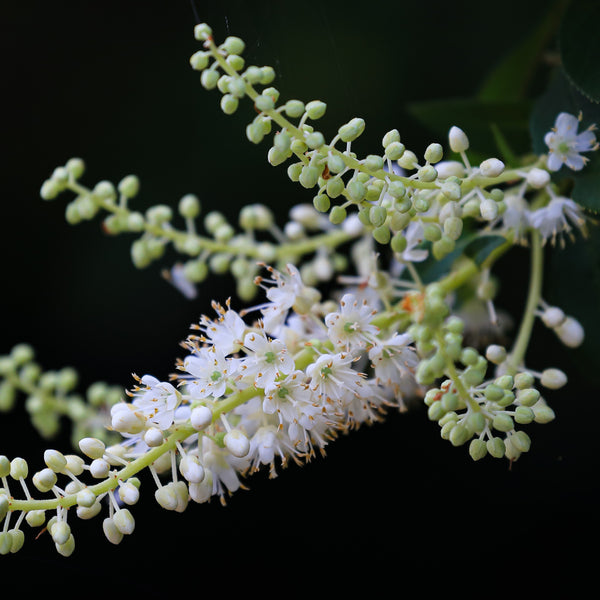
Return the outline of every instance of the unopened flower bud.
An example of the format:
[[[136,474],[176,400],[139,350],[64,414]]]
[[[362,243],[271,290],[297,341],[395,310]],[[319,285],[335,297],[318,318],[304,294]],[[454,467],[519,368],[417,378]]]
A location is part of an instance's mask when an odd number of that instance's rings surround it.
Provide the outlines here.
[[[469,147],[469,141],[467,136],[463,130],[456,126],[452,126],[449,132],[449,143],[450,147],[453,152],[460,153],[466,151]]]
[[[119,530],[116,525],[113,518],[105,518],[103,522],[103,531],[108,541],[115,545],[120,543],[123,538],[123,534]]]
[[[55,544],[60,545],[66,543],[69,538],[71,534],[71,529],[67,522],[63,520],[59,520],[54,523],[49,529],[53,540]]]
[[[79,440],[79,447],[84,454],[90,458],[94,459],[102,457],[104,453],[105,449],[105,444],[100,440],[96,438],[89,437]]]
[[[532,187],[536,189],[542,189],[549,183],[550,179],[550,174],[545,170],[534,167],[527,175],[526,178],[527,183]]]
[[[249,441],[246,435],[238,429],[231,429],[224,437],[223,441],[227,449],[235,456],[239,458],[245,457],[249,451]]]
[[[547,327],[552,328],[558,327],[565,319],[565,314],[560,308],[556,307],[549,307],[545,309],[541,317],[542,321]]]
[[[53,488],[57,481],[56,473],[50,468],[45,468],[35,473],[32,479],[35,486],[39,491],[44,492],[48,492]]]
[[[544,370],[541,375],[541,384],[545,387],[551,389],[558,389],[564,386],[567,382],[567,377],[564,372],[559,369],[554,368],[550,368]]]
[[[84,488],[78,492],[76,496],[77,505],[85,508],[89,508],[93,506],[96,502],[97,498],[95,494],[88,488]]]
[[[205,475],[203,466],[195,455],[190,455],[188,454],[181,459],[179,466],[180,471],[183,477],[190,483],[199,483],[203,480]]]
[[[116,510],[113,516],[113,520],[114,524],[118,531],[124,535],[130,535],[134,530],[135,526],[135,522],[134,518],[131,513],[128,509],[120,509]]]
[[[326,110],[326,103],[321,101],[315,100],[307,103],[305,109],[308,117],[312,120],[316,120],[320,118],[325,114]]]
[[[484,177],[488,177],[493,178],[497,177],[504,171],[505,167],[503,162],[496,158],[491,158],[483,161],[480,165],[480,169],[481,173]]]
[[[120,498],[124,503],[128,505],[132,505],[136,503],[139,499],[139,489],[134,485],[128,481],[126,481],[119,486],[118,493]]]
[[[579,322],[574,317],[567,316],[559,326],[554,328],[554,331],[561,341],[562,343],[571,348],[575,348],[579,346],[583,343],[585,335],[584,329]]]

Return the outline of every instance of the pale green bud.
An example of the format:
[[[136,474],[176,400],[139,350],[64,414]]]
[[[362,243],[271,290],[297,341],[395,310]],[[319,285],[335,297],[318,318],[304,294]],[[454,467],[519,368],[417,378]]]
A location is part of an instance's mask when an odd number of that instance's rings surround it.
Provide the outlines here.
[[[227,93],[222,96],[220,103],[221,108],[224,113],[230,115],[234,113],[238,109],[239,101],[233,94]]]
[[[450,433],[449,440],[453,446],[459,446],[463,444],[470,439],[471,435],[467,427],[461,424],[457,424]]]
[[[502,346],[493,344],[486,347],[486,358],[491,362],[495,364],[500,364],[506,360],[507,354],[506,349]]]
[[[324,213],[328,211],[331,205],[330,199],[328,195],[324,194],[319,194],[313,198],[313,204],[316,210],[320,212]]]
[[[297,118],[301,116],[304,112],[305,106],[303,102],[298,100],[288,100],[284,106],[284,110],[287,116],[291,118]]]
[[[481,439],[477,438],[472,440],[469,446],[469,453],[472,459],[476,461],[482,459],[487,455],[488,451],[487,445],[485,441]]]
[[[220,75],[218,71],[213,69],[209,69],[203,71],[201,75],[201,84],[205,89],[210,90],[216,88],[220,78]]]
[[[11,461],[10,466],[10,475],[13,479],[18,480],[22,478],[26,480],[28,473],[28,467],[27,463],[24,459],[20,457],[16,457]]]
[[[311,120],[316,120],[324,116],[326,109],[326,104],[321,101],[315,100],[307,103],[305,109],[308,116]]]
[[[534,419],[535,415],[532,409],[526,406],[518,406],[515,411],[514,419],[517,423],[522,424],[527,424],[531,423]]]
[[[203,70],[208,67],[209,61],[210,56],[211,56],[209,52],[201,51],[197,51],[191,56],[189,60],[191,67],[195,70]]]
[[[77,505],[82,507],[89,508],[93,506],[96,502],[97,496],[88,488],[84,488],[78,492],[76,496]]]
[[[201,206],[199,200],[197,196],[193,194],[185,194],[180,200],[178,205],[178,209],[181,216],[187,219],[193,219],[197,217],[200,213]]]
[[[359,137],[363,133],[365,126],[365,121],[361,118],[354,118],[346,124],[341,126],[338,130],[338,134],[341,140],[345,142],[349,142],[353,141]]]
[[[274,146],[269,149],[268,153],[267,158],[269,162],[272,166],[278,166],[284,162],[290,157],[292,153],[291,149],[285,152],[280,151],[277,147]]]
[[[238,37],[233,36],[229,36],[224,41],[221,46],[228,54],[233,54],[238,55],[242,53],[245,48],[245,44],[243,40]]]
[[[380,244],[385,245],[389,243],[391,236],[391,232],[389,228],[385,225],[380,226],[375,228],[372,233],[374,239]]]
[[[262,66],[261,69],[261,75],[260,84],[267,85],[273,81],[275,77],[275,72],[273,68],[269,66]]]
[[[403,156],[406,150],[404,145],[399,141],[394,141],[385,147],[385,151],[384,153],[386,158],[395,161],[400,160]]]
[[[504,375],[497,378],[494,383],[500,387],[505,390],[509,390],[513,388],[514,384],[514,378],[510,375]]]
[[[505,445],[504,440],[498,437],[494,437],[487,440],[486,445],[489,454],[495,458],[502,458],[505,454]]]
[[[236,54],[231,54],[226,58],[226,62],[236,71],[240,71],[244,68],[245,64],[244,58]],[[230,85],[230,91],[238,97],[243,97],[245,90],[245,83],[240,79],[234,79]],[[232,85],[235,84],[238,92],[234,92]],[[243,89],[244,91],[239,96],[239,92]]]
[[[30,527],[38,527],[42,526],[45,522],[45,510],[34,510],[28,512],[25,518],[26,521]]]
[[[325,144],[325,140],[323,134],[320,132],[312,132],[307,135],[305,139],[307,146],[311,149],[317,149]]]
[[[457,182],[453,181],[445,181],[441,187],[442,194],[447,198],[452,201],[456,201],[460,199],[462,195],[461,187]]]
[[[71,529],[67,522],[63,520],[56,520],[53,524],[49,529],[52,538],[55,544],[60,545],[66,543],[69,538],[71,534]]]
[[[426,182],[430,182],[434,181],[437,177],[437,172],[435,168],[431,165],[424,165],[418,169],[417,175],[420,180]]]
[[[514,424],[513,420],[509,415],[505,414],[496,414],[492,421],[492,425],[495,429],[499,431],[506,432],[510,431],[514,429]]]
[[[252,65],[247,67],[243,74],[245,80],[252,85],[255,84],[260,83],[262,73],[260,68],[254,65]]]
[[[19,529],[12,529],[8,531],[10,538],[11,543],[10,548],[10,552],[15,553],[19,551],[22,547],[24,543],[24,533]]]
[[[309,165],[303,167],[302,171],[299,178],[299,183],[304,187],[308,189],[313,187],[317,184],[320,174],[319,168]]]
[[[559,369],[554,368],[550,368],[544,370],[541,375],[541,379],[540,380],[542,385],[547,388],[556,390],[564,386],[567,382],[567,377],[565,373]]]
[[[123,539],[123,535],[117,527],[115,523],[113,518],[105,518],[103,522],[103,530],[106,537],[108,541],[115,545],[120,543]]]
[[[459,239],[462,233],[463,229],[463,220],[458,217],[453,216],[446,219],[443,224],[444,234],[451,239],[455,241]]]
[[[500,401],[504,396],[505,390],[501,387],[495,384],[496,383],[491,383],[486,386],[484,390],[484,394],[487,400],[494,402]]]
[[[335,198],[341,195],[345,189],[345,185],[343,180],[338,177],[334,177],[327,181],[326,189],[327,195],[331,198]]]
[[[255,106],[257,110],[261,112],[271,110],[274,108],[275,104],[273,100],[270,96],[264,94],[258,95],[255,100]]]
[[[531,373],[527,372],[522,372],[514,375],[514,383],[516,388],[519,389],[531,388],[535,382],[535,378]]]
[[[369,155],[364,159],[363,163],[365,167],[368,171],[376,171],[382,169],[384,165],[384,160],[381,156],[375,155]]]
[[[409,150],[405,150],[402,155],[397,161],[398,165],[403,168],[410,170],[414,169],[418,167],[418,160],[414,152]]]
[[[5,555],[9,553],[11,548],[12,543],[12,539],[10,531],[2,531],[0,534],[0,555]]]
[[[407,245],[407,241],[405,237],[402,233],[398,232],[392,237],[391,242],[391,247],[394,252],[401,253],[406,249]]]
[[[561,324],[554,328],[554,331],[561,341],[562,343],[571,348],[575,348],[579,346],[583,343],[585,335],[584,327],[574,318],[568,315]]]
[[[135,521],[129,509],[122,509],[116,510],[113,516],[113,519],[115,526],[118,530],[118,531],[124,535],[128,535],[134,532],[135,525]]]
[[[297,162],[289,165],[287,169],[287,173],[289,178],[294,182],[298,182],[302,169],[305,165],[301,162]]]
[[[400,142],[401,137],[399,132],[396,128],[387,132],[384,136],[382,140],[382,145],[385,149],[391,144],[395,142]]]
[[[279,152],[285,153],[289,151],[291,147],[291,139],[289,135],[284,131],[276,133],[273,139],[273,143],[274,147],[276,147]]]
[[[369,213],[369,219],[372,225],[378,227],[384,224],[387,218],[387,211],[385,207],[376,205],[370,208]]]
[[[105,444],[100,439],[91,437],[87,437],[79,440],[79,447],[83,454],[93,459],[102,458],[104,454],[105,450]]]
[[[346,187],[349,197],[350,195],[351,200],[357,203],[361,201],[365,197],[366,191],[366,187],[362,182],[355,178],[351,179]]]
[[[210,26],[206,23],[197,24],[194,28],[194,36],[196,40],[201,41],[205,41],[212,37],[212,30]]]
[[[529,451],[531,446],[531,440],[527,433],[523,431],[518,431],[509,438],[511,443],[516,449],[520,453]]]
[[[444,416],[445,412],[441,402],[433,402],[429,407],[427,413],[429,419],[433,421],[437,421]]]
[[[9,459],[4,455],[0,455],[0,478],[2,478],[6,477],[10,474],[11,468],[11,463]]]
[[[481,433],[484,429],[486,425],[486,419],[483,414],[479,411],[471,411],[468,416],[465,423],[470,432],[477,433]]]
[[[424,157],[428,163],[434,164],[442,160],[443,156],[443,147],[438,143],[432,143],[425,149]]]
[[[434,242],[439,240],[442,236],[442,232],[440,228],[437,224],[431,223],[427,223],[423,225],[423,234],[424,238],[428,241]]]
[[[332,223],[337,225],[342,223],[346,219],[347,215],[346,209],[340,206],[334,206],[331,210],[330,215],[329,213],[329,218]]]
[[[537,389],[533,388],[525,388],[518,390],[516,398],[520,405],[526,407],[530,407],[537,403],[540,398],[540,393]]]
[[[480,164],[480,169],[481,173],[484,177],[488,177],[493,178],[498,177],[504,170],[505,166],[503,162],[498,159],[494,158],[489,159],[485,160]]]
[[[9,506],[9,501],[6,494],[4,493],[0,493],[0,522],[3,520],[8,512]]]
[[[442,397],[440,401],[445,411],[456,411],[459,406],[459,398],[457,394],[450,392],[446,392]]]
[[[60,452],[56,450],[49,449],[44,452],[44,461],[47,466],[53,471],[57,473],[63,472],[67,464],[67,461],[64,455]]]
[[[534,415],[534,419],[536,423],[545,424],[550,422],[555,419],[555,414],[552,408],[548,406],[543,403],[539,403],[539,406],[537,405],[532,408]]]

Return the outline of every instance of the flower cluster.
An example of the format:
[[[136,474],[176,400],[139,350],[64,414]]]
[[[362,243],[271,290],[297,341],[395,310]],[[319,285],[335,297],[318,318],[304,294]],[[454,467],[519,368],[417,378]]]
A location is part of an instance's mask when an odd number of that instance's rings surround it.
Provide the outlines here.
[[[447,151],[440,143],[429,144],[421,158],[405,147],[396,128],[382,136],[382,152],[359,158],[351,148],[366,126],[358,117],[341,126],[330,141],[313,124],[327,111],[325,102],[290,100],[280,104],[271,67],[245,66],[243,41],[233,36],[217,47],[207,24],[197,25],[195,35],[205,46],[190,58],[206,89],[220,91],[222,111],[231,115],[247,95],[257,111],[245,134],[256,145],[273,134],[267,160],[274,166],[292,160],[287,172],[291,180],[314,192],[312,204],[295,205],[281,229],[266,206],[251,203],[240,210],[238,231],[216,210],[204,215],[205,235],[198,233],[199,201],[193,194],[182,197],[177,208],[186,225],[181,231],[172,226],[173,210],[167,205],[153,206],[143,214],[127,206],[139,191],[138,177],[127,175],[117,186],[103,180],[90,189],[80,183],[85,163],[76,157],[57,169],[42,185],[41,196],[49,201],[67,190],[77,195],[67,206],[66,219],[73,224],[106,210],[105,231],[138,235],[131,248],[133,263],[142,268],[160,258],[169,242],[186,258],[168,269],[166,277],[190,299],[197,295],[196,285],[212,273],[232,272],[240,300],[250,302],[262,291],[263,300],[239,310],[213,300],[214,316],[203,315],[182,345],[185,351],[168,382],[145,373],[123,397],[96,387],[88,393],[91,404],[103,410],[110,438],[95,434],[89,412],[69,396],[76,378],[70,369],[44,377],[26,346],[19,346],[0,361],[0,404],[8,408],[17,389],[26,392],[34,421],[50,433],[64,405],[78,427],[77,455],[46,450],[43,468],[32,475],[33,486],[48,498],[34,499],[27,483],[29,468],[24,459],[0,456],[0,518],[5,521],[0,536],[0,554],[18,551],[23,543],[22,523],[46,527],[60,555],[70,555],[76,546],[68,521],[71,506],[83,520],[104,513],[103,532],[115,544],[134,531],[135,520],[130,508],[140,498],[142,469],[152,474],[156,503],[168,510],[183,512],[191,501],[201,503],[216,497],[225,504],[228,495],[243,487],[244,477],[266,467],[273,478],[289,463],[303,464],[321,453],[341,434],[381,420],[389,410],[404,411],[421,399],[427,407],[427,414],[453,446],[467,445],[474,461],[489,456],[514,461],[530,449],[531,439],[523,426],[550,422],[555,416],[545,397],[568,382],[560,368],[531,369],[524,361],[536,316],[568,347],[578,347],[585,337],[580,322],[542,299],[543,246],[587,231],[584,211],[553,182],[551,174],[563,165],[578,171],[586,162],[581,153],[598,149],[592,127],[577,135],[577,118],[561,113],[546,140],[550,153],[512,169],[494,156],[472,166],[466,132],[454,125],[448,132]],[[493,268],[496,260],[516,244],[530,246],[532,267],[527,303],[512,349],[500,343]],[[479,345],[468,342],[476,307],[486,314],[491,338]],[[432,282],[424,276],[431,262],[439,268]],[[13,480],[22,488],[25,499],[14,499]],[[319,288],[322,281],[330,284],[327,295]]]

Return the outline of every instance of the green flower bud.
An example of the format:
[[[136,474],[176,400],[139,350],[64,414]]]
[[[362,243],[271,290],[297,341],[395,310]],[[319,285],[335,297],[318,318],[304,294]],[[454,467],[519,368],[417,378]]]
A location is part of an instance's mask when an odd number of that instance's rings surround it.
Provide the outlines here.
[[[418,164],[417,156],[413,152],[409,150],[405,150],[402,155],[397,161],[399,166],[405,169],[411,170],[417,168]]]
[[[364,184],[357,179],[353,177],[348,183],[346,188],[351,200],[357,203],[361,201],[365,196],[366,192],[366,188]]]
[[[459,398],[457,394],[452,392],[446,392],[442,397],[440,401],[445,411],[456,411],[459,406]]]
[[[442,419],[438,422],[441,426],[440,434],[443,440],[449,440],[452,429],[457,425],[456,420],[450,419],[443,422],[447,415]]]
[[[9,553],[11,548],[12,542],[11,535],[9,531],[2,531],[0,534],[0,555],[5,555]]]
[[[472,366],[476,365],[480,356],[476,349],[470,347],[466,347],[461,354],[461,361],[464,365],[468,366]]]
[[[240,71],[244,68],[245,64],[244,58],[236,54],[231,54],[226,58],[226,62],[236,71]],[[233,80],[236,81],[240,81],[244,86],[245,90],[245,83],[241,80]]]
[[[341,206],[334,206],[330,211],[329,218],[332,224],[338,225],[342,223],[346,219],[347,215],[346,209]]]
[[[425,151],[424,156],[427,162],[434,164],[442,160],[443,156],[443,147],[438,143],[432,143],[427,147]]]
[[[305,109],[308,116],[311,120],[316,120],[320,118],[325,114],[326,110],[326,104],[321,101],[315,100],[307,103]]]
[[[228,92],[236,98],[240,99],[244,97],[246,92],[246,85],[243,79],[239,78],[234,78],[229,81],[228,88]],[[230,59],[233,57],[229,57]]]
[[[365,167],[368,171],[376,171],[382,169],[384,165],[384,161],[382,157],[377,155],[369,155],[364,159],[363,163]]]
[[[385,207],[376,205],[370,208],[369,213],[369,217],[370,223],[377,227],[378,227],[384,224],[387,218],[387,211]]]
[[[479,411],[470,411],[465,423],[468,429],[473,433],[481,433],[485,429],[486,423],[486,419],[483,414]]]
[[[291,146],[291,139],[289,135],[284,131],[276,133],[273,139],[274,147],[276,147],[278,151],[282,153],[286,153],[290,150]]]
[[[42,199],[47,200],[51,200],[56,198],[65,188],[63,184],[53,179],[49,179],[44,181],[41,187],[40,191],[40,195]]]
[[[509,390],[513,388],[514,384],[514,378],[510,375],[504,375],[497,378],[494,383],[500,387],[505,390]]]
[[[427,413],[429,419],[433,421],[438,421],[444,416],[445,412],[443,407],[440,402],[433,402],[429,407]]]
[[[239,100],[232,94],[227,93],[223,95],[221,99],[220,106],[224,113],[230,115],[234,113],[237,109],[239,104]]]
[[[11,542],[10,551],[11,553],[15,553],[19,551],[22,547],[24,543],[24,533],[19,529],[12,529],[8,532],[10,535]]]
[[[324,145],[325,141],[324,137],[322,133],[317,131],[311,133],[307,135],[305,139],[307,146],[311,149],[317,149]]]
[[[275,72],[273,68],[269,66],[262,66],[261,69],[261,76],[260,83],[263,85],[268,85],[274,80],[275,76]]]
[[[467,427],[459,423],[454,427],[450,433],[449,440],[453,446],[458,446],[462,445],[471,438],[471,434]]]
[[[272,166],[277,166],[281,164],[287,160],[292,154],[291,150],[284,152],[280,151],[274,146],[269,149],[267,157],[269,162]]]
[[[487,385],[484,391],[484,394],[487,400],[494,402],[500,401],[504,396],[505,390],[501,387],[495,384],[496,383],[492,383]]]
[[[401,137],[397,129],[394,129],[387,132],[384,136],[382,140],[382,145],[385,149],[394,142],[400,142]]]
[[[45,510],[34,510],[28,512],[25,518],[26,521],[30,527],[38,527],[42,526],[45,522]]]
[[[243,74],[245,80],[252,85],[260,83],[262,73],[260,68],[254,65],[252,65],[247,67]]]
[[[243,40],[238,37],[232,36],[227,37],[221,46],[228,54],[233,54],[238,55],[242,53],[245,48],[245,44]]]
[[[189,60],[191,67],[195,70],[203,70],[208,67],[210,55],[210,52],[201,51],[197,51],[191,56]]]
[[[365,126],[365,121],[361,118],[354,118],[346,124],[342,126],[338,129],[338,134],[341,140],[345,142],[349,142],[353,141],[359,137],[363,133]]]
[[[393,212],[391,218],[390,225],[393,231],[400,232],[405,229],[411,220],[411,216],[408,212],[404,213],[398,212]]]
[[[304,187],[308,189],[313,187],[317,184],[320,174],[319,168],[309,165],[303,167],[299,179],[299,183]]]
[[[193,219],[197,217],[200,213],[201,206],[198,197],[193,194],[187,194],[182,197],[179,202],[178,207],[179,212],[181,216],[187,219]]]
[[[330,199],[328,195],[324,194],[319,194],[313,198],[313,204],[316,210],[322,213],[324,213],[328,211],[331,205]]]
[[[495,458],[502,458],[505,454],[505,445],[504,440],[498,437],[494,437],[487,440],[486,445],[489,454]]]
[[[546,424],[550,422],[555,419],[555,414],[552,408],[542,403],[538,403],[541,405],[537,405],[532,408],[534,415],[534,422],[542,424]]]
[[[463,220],[458,217],[448,217],[444,222],[443,227],[445,235],[451,239],[455,241],[459,239],[462,233],[463,229]]]
[[[388,192],[392,197],[396,199],[400,199],[404,197],[406,193],[406,188],[404,184],[400,181],[393,181],[389,183]]]
[[[394,252],[401,253],[405,250],[407,246],[407,242],[405,237],[402,233],[398,232],[392,237],[391,242],[391,247]]]
[[[510,437],[511,444],[515,447],[517,451],[521,453],[529,451],[531,446],[531,440],[527,433],[523,431],[518,431]]]
[[[56,450],[49,449],[44,452],[44,462],[50,469],[56,473],[62,473],[67,465],[67,461],[64,455],[60,452]]]
[[[394,141],[385,147],[385,158],[395,161],[400,160],[404,154],[406,150],[404,145],[399,141]]]
[[[559,369],[554,368],[545,369],[542,373],[540,381],[543,386],[547,388],[555,390],[560,388],[564,386],[567,382],[567,377],[564,372]]]
[[[55,521],[49,529],[52,538],[55,543],[59,545],[66,543],[69,538],[71,534],[71,529],[67,522],[63,520]]]
[[[514,429],[514,424],[513,420],[509,415],[500,413],[494,416],[492,423],[493,428],[499,431],[506,432],[510,431]]]
[[[105,518],[103,522],[103,531],[109,542],[115,544],[119,544],[123,538],[123,534],[119,531],[114,522],[113,518]]]
[[[531,373],[527,372],[522,372],[514,375],[514,383],[516,388],[519,389],[531,388],[535,382],[535,378]]]
[[[469,446],[469,453],[471,457],[474,461],[480,460],[486,456],[488,452],[487,444],[484,440],[477,438],[472,440]]]
[[[530,407],[534,405],[539,401],[540,397],[540,393],[537,389],[533,388],[525,388],[517,391],[516,399],[520,405],[526,407]]]
[[[303,102],[298,100],[288,100],[284,106],[284,110],[287,116],[291,118],[297,118],[301,116],[304,112],[305,106]]]
[[[423,227],[423,234],[424,238],[428,241],[435,242],[439,240],[442,236],[442,232],[440,228],[437,224],[431,223],[426,223]]]
[[[217,70],[209,69],[203,71],[201,75],[201,84],[206,90],[210,90],[215,89],[217,85],[220,78],[220,74]]]
[[[513,404],[515,400],[515,394],[510,390],[504,390],[504,394],[502,398],[495,403],[502,407],[507,407]]]
[[[335,177],[328,180],[326,186],[327,195],[331,198],[335,198],[341,195],[345,189],[345,185],[343,180],[339,177]]]
[[[442,194],[447,198],[452,201],[457,201],[461,198],[462,194],[461,187],[457,182],[453,181],[445,181],[441,187]]]
[[[116,510],[113,516],[113,519],[115,526],[118,530],[118,531],[124,535],[128,535],[134,532],[135,525],[135,521],[129,509],[122,509]]]
[[[526,406],[518,406],[515,411],[514,419],[517,423],[522,424],[528,424],[532,422],[535,418],[535,414],[532,409]]]
[[[287,169],[287,174],[290,179],[295,182],[298,182],[303,166],[304,168],[304,163],[298,162],[289,165]]]
[[[344,160],[340,155],[331,154],[327,160],[327,166],[330,172],[335,174],[340,173],[344,171],[346,167]]]
[[[469,141],[467,136],[463,130],[456,126],[453,126],[449,131],[449,143],[450,147],[453,152],[460,153],[466,151],[469,147]]]
[[[385,245],[390,242],[391,234],[389,227],[385,225],[380,226],[375,228],[372,233],[374,239],[380,244]]]
[[[437,176],[437,171],[433,166],[429,165],[424,165],[418,169],[417,175],[420,180],[426,182],[431,182],[436,180]]]

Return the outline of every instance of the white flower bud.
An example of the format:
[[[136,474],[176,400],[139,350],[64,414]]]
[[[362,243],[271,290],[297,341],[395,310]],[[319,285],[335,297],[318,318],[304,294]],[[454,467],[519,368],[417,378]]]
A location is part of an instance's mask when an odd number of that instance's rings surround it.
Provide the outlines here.
[[[76,497],[77,505],[86,508],[93,506],[96,502],[97,496],[88,488],[84,488],[78,492]]]
[[[182,458],[179,465],[179,469],[183,477],[190,483],[199,483],[203,480],[205,475],[203,467],[199,460],[196,456],[188,454]]]
[[[12,460],[10,464],[10,474],[13,479],[18,480],[22,478],[24,479],[27,478],[28,472],[28,465],[26,461],[22,457],[17,457]]]
[[[94,459],[90,465],[90,473],[94,478],[101,479],[106,478],[108,474],[110,469],[110,465],[106,460],[102,459]]]
[[[150,447],[154,447],[158,446],[163,443],[164,439],[163,434],[161,430],[155,427],[151,427],[145,432],[144,437],[144,442]]]
[[[163,508],[167,510],[175,510],[178,505],[178,496],[176,491],[170,483],[159,488],[155,492],[155,498],[158,504]]]
[[[223,440],[226,447],[233,455],[239,458],[243,458],[248,454],[250,447],[249,441],[246,435],[238,429],[232,429],[225,435]]]
[[[134,518],[131,513],[128,509],[120,509],[115,511],[113,518],[114,524],[118,531],[124,535],[128,535],[134,532],[135,526],[135,522]]]
[[[559,369],[554,368],[550,368],[544,370],[541,375],[541,384],[545,387],[551,389],[558,389],[564,386],[567,382],[567,377],[565,373]]]
[[[50,468],[45,468],[35,473],[32,479],[35,486],[39,491],[44,492],[50,491],[53,488],[57,481],[56,473]]]
[[[26,521],[30,527],[39,527],[44,524],[45,520],[45,510],[34,510],[28,512],[25,518]]]
[[[532,187],[536,189],[542,189],[549,183],[550,179],[550,174],[545,170],[534,167],[527,175],[526,178],[527,183]]]
[[[135,407],[123,402],[115,405],[111,408],[111,420],[112,428],[116,431],[133,434],[139,433],[144,429],[145,423],[143,416],[135,412]]]
[[[59,473],[63,472],[67,464],[67,461],[64,455],[60,452],[56,450],[49,449],[44,452],[44,461],[47,466],[55,472]]]
[[[503,162],[496,158],[491,158],[486,160],[485,160],[480,164],[480,168],[481,174],[485,177],[490,177],[492,178],[497,177],[504,171],[505,167]]]
[[[448,160],[446,161],[442,161],[436,164],[436,170],[438,174],[438,179],[445,179],[449,177],[453,176],[461,178],[465,176],[465,167],[461,162]]]
[[[105,518],[103,522],[103,531],[109,542],[116,545],[120,543],[123,538],[123,534],[119,530],[115,524],[114,519],[110,518]]]
[[[550,328],[556,328],[564,322],[565,316],[564,312],[560,308],[556,307],[548,307],[544,312],[541,317],[542,320],[545,325]]]
[[[139,489],[134,485],[128,481],[120,485],[118,491],[119,497],[124,503],[128,505],[132,505],[136,503],[139,499]]]
[[[55,521],[53,525],[49,528],[50,530],[51,536],[55,544],[60,545],[66,543],[69,538],[71,534],[71,529],[67,522],[61,520],[59,521]]]
[[[289,212],[290,219],[310,229],[318,229],[322,222],[322,218],[318,211],[310,204],[297,204]]]
[[[573,317],[567,316],[559,326],[554,328],[554,331],[561,341],[562,343],[571,348],[575,348],[581,345],[583,342],[585,335],[584,329],[580,323],[575,319]]]
[[[486,358],[491,362],[495,364],[501,364],[506,359],[507,353],[505,348],[499,345],[492,344],[487,347],[486,352]]]
[[[206,406],[201,405],[192,409],[190,417],[191,424],[193,428],[197,430],[201,430],[208,426],[212,421],[213,416],[210,408]]]
[[[88,507],[78,506],[76,509],[76,513],[79,518],[83,520],[87,520],[91,519],[97,515],[102,509],[102,504],[99,502],[95,502],[92,506]]]
[[[498,205],[495,201],[490,198],[486,198],[481,201],[480,206],[480,213],[482,218],[488,221],[492,221],[497,217],[498,213]]]
[[[450,147],[453,152],[460,153],[466,151],[469,147],[469,141],[467,136],[463,130],[456,126],[452,126],[449,132],[449,143]]]
[[[105,444],[100,440],[96,438],[88,437],[79,441],[79,446],[81,450],[84,454],[90,458],[95,459],[100,458],[103,456],[105,449]]]

